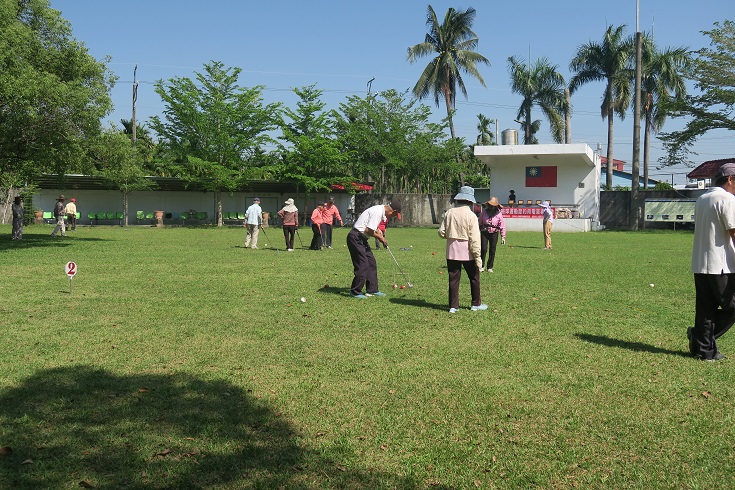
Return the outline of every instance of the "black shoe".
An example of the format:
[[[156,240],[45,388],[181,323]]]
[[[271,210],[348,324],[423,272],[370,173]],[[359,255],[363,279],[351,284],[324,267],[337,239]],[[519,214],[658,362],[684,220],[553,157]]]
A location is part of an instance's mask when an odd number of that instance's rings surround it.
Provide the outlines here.
[[[692,338],[692,335],[693,327],[688,327],[686,331],[687,337],[690,342]]]
[[[719,352],[717,352],[713,357],[712,359],[705,359],[708,361],[718,361],[726,359],[726,356],[725,356]]]

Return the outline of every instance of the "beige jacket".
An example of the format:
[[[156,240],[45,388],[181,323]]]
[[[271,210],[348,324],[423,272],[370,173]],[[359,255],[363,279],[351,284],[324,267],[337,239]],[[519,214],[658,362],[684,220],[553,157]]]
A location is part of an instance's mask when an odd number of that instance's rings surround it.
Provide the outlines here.
[[[478,218],[472,210],[472,206],[460,205],[447,211],[438,231],[440,237],[446,239],[468,240],[469,244],[470,255],[474,258],[479,267],[481,267],[481,236],[479,226]]]

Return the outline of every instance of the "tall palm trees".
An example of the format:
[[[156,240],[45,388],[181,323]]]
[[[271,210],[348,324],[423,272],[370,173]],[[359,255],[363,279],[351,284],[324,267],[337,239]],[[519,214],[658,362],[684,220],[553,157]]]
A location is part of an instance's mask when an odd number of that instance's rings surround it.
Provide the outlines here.
[[[652,39],[646,37],[643,44],[642,63],[642,116],[645,120],[644,131],[644,188],[648,188],[649,154],[650,134],[660,132],[669,113],[665,108],[671,98],[683,98],[686,94],[686,86],[683,74],[683,69],[687,68],[691,60],[687,48],[668,48],[663,51],[658,51]]]
[[[612,189],[613,137],[613,121],[616,113],[622,120],[630,103],[631,89],[631,71],[630,62],[633,51],[633,44],[632,39],[624,37],[625,25],[615,27],[610,25],[606,30],[602,43],[590,42],[580,46],[570,64],[570,71],[575,73],[570,81],[569,88],[571,93],[584,84],[594,81],[602,81],[606,83],[601,109],[601,116],[608,121],[607,167],[606,184],[607,189]]]
[[[494,123],[494,120],[490,119],[481,113],[477,115],[478,120],[477,129],[479,133],[477,137],[477,145],[487,146],[492,144],[495,138],[494,134],[490,128],[490,125]]]
[[[563,77],[557,70],[557,66],[552,66],[546,58],[540,58],[533,66],[511,56],[508,60],[512,91],[522,96],[523,100],[517,114],[517,119],[525,121],[522,125],[524,130],[524,144],[532,144],[533,136],[533,124],[527,124],[528,121],[532,121],[531,110],[534,105],[538,106],[549,121],[552,137],[558,144],[564,140],[564,115],[566,111],[567,101],[565,94],[565,82]]]
[[[467,92],[462,75],[462,71],[474,77],[485,87],[485,83],[477,68],[478,63],[490,64],[485,57],[474,51],[478,44],[478,39],[472,28],[476,13],[475,9],[469,8],[461,13],[450,7],[446,12],[443,23],[440,24],[433,8],[429,4],[426,22],[428,29],[424,42],[408,48],[408,61],[413,63],[423,56],[435,55],[423,71],[413,90],[413,94],[420,100],[432,94],[438,108],[441,95],[446,105],[451,137],[456,138],[452,117],[452,110],[455,106],[457,85],[466,98]]]

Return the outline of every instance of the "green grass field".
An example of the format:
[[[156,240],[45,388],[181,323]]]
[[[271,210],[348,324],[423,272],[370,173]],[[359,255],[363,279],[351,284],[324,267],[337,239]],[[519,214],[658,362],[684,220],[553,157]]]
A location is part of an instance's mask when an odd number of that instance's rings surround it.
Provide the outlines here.
[[[51,226],[26,226],[23,243],[10,242],[10,226],[0,226],[0,293],[0,488],[205,488],[210,489],[269,488],[729,488],[735,480],[735,379],[732,360],[706,363],[688,357],[685,330],[693,321],[693,281],[689,269],[692,232],[666,232],[554,234],[554,251],[544,251],[542,233],[508,233],[508,245],[499,247],[494,274],[482,274],[482,292],[489,311],[469,312],[469,285],[463,277],[460,313],[448,314],[444,243],[433,229],[389,229],[387,237],[397,259],[416,287],[392,290],[396,267],[387,251],[376,251],[383,298],[353,299],[347,295],[352,276],[345,229],[335,229],[335,249],[322,251],[285,252],[280,229],[268,228],[258,250],[245,250],[243,228],[81,227],[68,238],[50,238]],[[79,266],[71,290],[63,267],[70,260]],[[735,358],[732,335],[721,338],[721,351]],[[307,247],[310,230],[299,230]]]

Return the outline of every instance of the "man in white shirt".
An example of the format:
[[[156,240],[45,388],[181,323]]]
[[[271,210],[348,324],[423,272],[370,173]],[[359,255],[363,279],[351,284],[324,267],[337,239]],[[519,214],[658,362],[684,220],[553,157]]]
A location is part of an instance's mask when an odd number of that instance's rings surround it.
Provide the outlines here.
[[[262,209],[260,206],[260,199],[256,197],[253,203],[246,211],[246,222],[245,224],[247,231],[246,235],[245,248],[251,247],[253,249],[258,249],[257,244],[259,229],[262,223]]]
[[[687,330],[691,355],[704,360],[715,361],[726,358],[718,351],[716,339],[726,332],[735,322],[735,163],[726,163],[721,166],[713,180],[716,186],[699,197],[695,206],[695,225],[694,242],[691,265],[691,271],[694,275],[695,289],[695,324]]]
[[[354,275],[350,291],[352,297],[361,299],[371,296],[386,296],[378,288],[377,264],[368,241],[368,236],[377,239],[387,248],[387,242],[379,229],[379,225],[382,220],[394,216],[401,220],[401,203],[399,199],[395,199],[389,205],[375,205],[365,210],[356,221],[352,229],[347,236],[347,246],[352,259]],[[362,292],[363,287],[367,288],[366,293]]]

